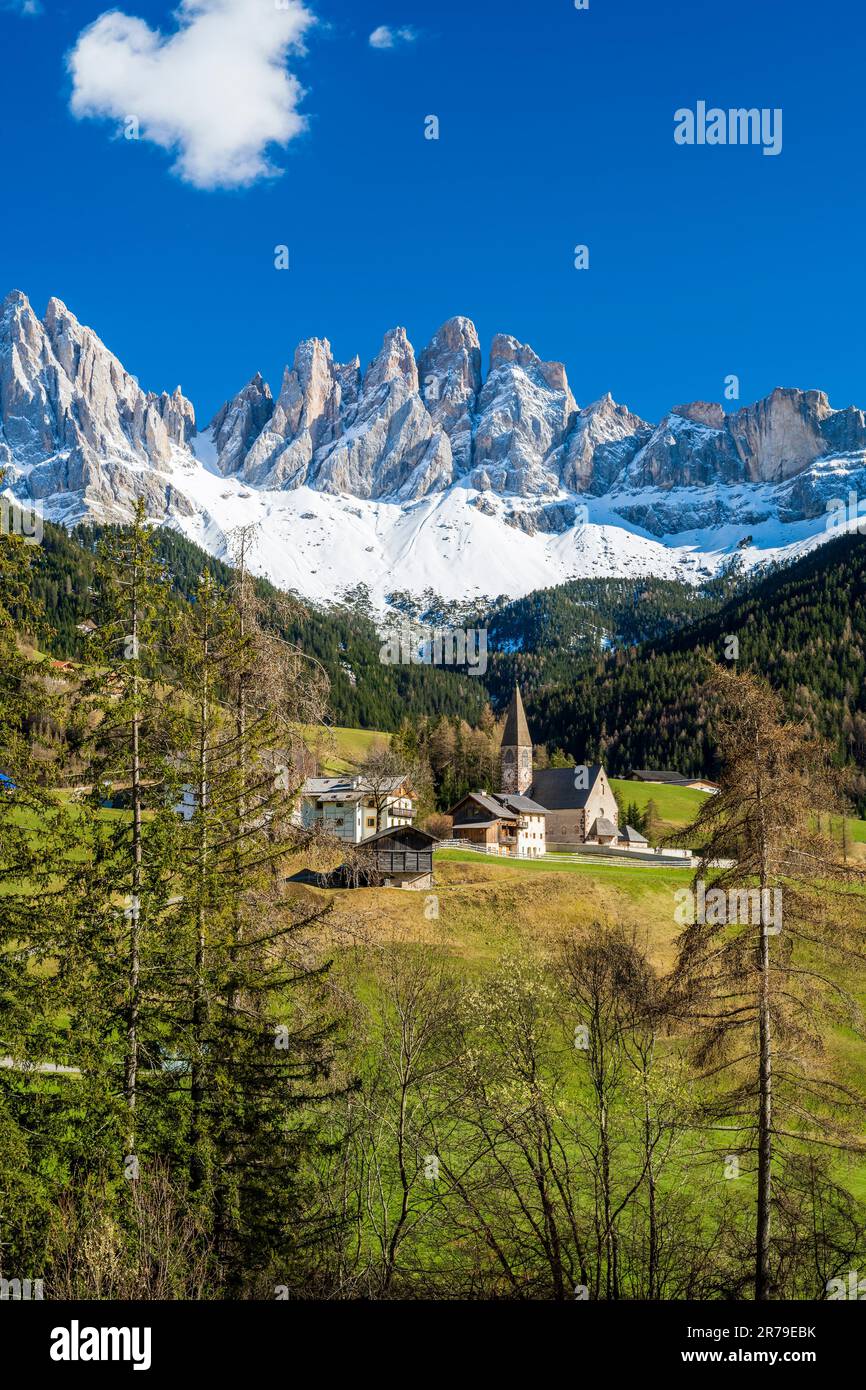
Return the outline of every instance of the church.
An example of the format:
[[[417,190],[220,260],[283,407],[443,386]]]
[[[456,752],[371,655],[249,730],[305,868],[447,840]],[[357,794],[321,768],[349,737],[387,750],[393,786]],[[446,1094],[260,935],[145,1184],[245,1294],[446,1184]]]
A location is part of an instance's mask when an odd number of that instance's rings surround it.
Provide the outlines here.
[[[467,795],[451,811],[454,837],[476,844],[490,852],[538,857],[553,848],[590,845],[637,849],[647,844],[642,835],[628,827],[620,833],[618,805],[602,765],[534,770],[533,747],[520,690],[517,686],[507,713],[502,742],[500,768],[501,788],[498,793],[474,792]]]
[[[516,687],[507,715],[501,750],[501,777],[503,792],[527,796],[545,811],[547,845],[616,845],[620,838],[618,826],[619,814],[616,800],[603,766],[597,765],[533,770],[533,747],[520,690]]]

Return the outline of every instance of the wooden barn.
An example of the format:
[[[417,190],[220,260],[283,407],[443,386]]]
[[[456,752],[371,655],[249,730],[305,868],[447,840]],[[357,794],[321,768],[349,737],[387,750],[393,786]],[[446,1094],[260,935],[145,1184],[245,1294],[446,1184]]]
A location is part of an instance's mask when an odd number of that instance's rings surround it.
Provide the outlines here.
[[[329,873],[318,873],[311,870],[304,870],[293,876],[292,880],[323,888],[344,888],[386,887],[424,890],[433,886],[433,849],[438,842],[433,835],[407,824],[383,830],[365,840],[356,850],[353,858]]]
[[[359,848],[364,860],[369,857],[371,870],[384,886],[425,890],[433,885],[433,849],[438,840],[429,833],[411,825],[390,827],[365,840]]]

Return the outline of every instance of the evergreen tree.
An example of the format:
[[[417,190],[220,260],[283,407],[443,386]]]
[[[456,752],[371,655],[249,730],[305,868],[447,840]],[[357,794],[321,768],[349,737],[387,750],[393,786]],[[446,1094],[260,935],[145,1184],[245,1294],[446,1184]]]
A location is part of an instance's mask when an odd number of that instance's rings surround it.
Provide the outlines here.
[[[178,743],[183,779],[193,790],[193,813],[184,827],[175,880],[180,894],[186,1006],[177,1017],[183,1055],[189,1059],[188,1158],[191,1190],[205,1211],[229,1289],[236,1292],[259,1270],[288,1277],[298,1248],[316,1235],[314,1221],[303,1203],[303,1173],[315,1136],[309,1117],[310,1106],[327,1092],[336,1025],[327,1005],[327,965],[319,962],[310,942],[327,913],[301,904],[286,886],[286,865],[299,840],[292,814],[301,774],[292,774],[290,723],[306,724],[313,709],[305,689],[302,656],[261,631],[242,594],[221,594],[206,574],[175,638],[180,679],[186,697]]]
[[[71,1062],[65,1016],[69,995],[69,973],[56,967],[70,932],[70,903],[74,901],[81,849],[88,843],[84,825],[74,826],[64,807],[42,786],[43,770],[33,751],[30,734],[39,719],[59,705],[44,666],[21,648],[25,633],[33,644],[44,634],[44,616],[32,595],[32,577],[42,561],[39,551],[6,524],[9,509],[4,505],[0,527],[0,869],[0,1058],[5,1062],[0,1071],[0,1276],[40,1277],[42,1270],[29,1264],[33,1251],[45,1242],[55,1202],[70,1174],[76,1147],[67,1104],[69,1081],[62,1075],[49,1076],[48,1066]]]
[[[123,929],[107,938],[124,958],[123,1028],[124,1034],[122,1093],[126,1110],[124,1150],[126,1171],[138,1173],[140,1071],[143,1048],[154,1061],[160,1057],[158,1005],[162,971],[173,969],[164,952],[171,895],[171,845],[173,822],[170,809],[178,790],[171,757],[169,710],[155,683],[165,658],[167,639],[164,603],[167,579],[157,556],[155,535],[139,498],[130,525],[107,532],[98,546],[95,570],[97,626],[90,653],[95,667],[82,692],[96,720],[92,738],[93,806],[119,785],[130,814],[114,822],[101,848],[92,890],[102,903],[91,908],[101,918],[105,904],[122,903]],[[94,943],[109,989],[116,962]]]

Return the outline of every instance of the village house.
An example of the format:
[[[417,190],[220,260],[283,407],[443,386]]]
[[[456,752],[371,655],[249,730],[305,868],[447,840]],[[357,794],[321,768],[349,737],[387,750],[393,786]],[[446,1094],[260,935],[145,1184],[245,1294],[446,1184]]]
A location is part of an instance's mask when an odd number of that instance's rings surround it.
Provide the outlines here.
[[[502,793],[492,794],[478,791],[468,794],[451,811],[454,837],[490,852],[506,855],[540,857],[546,853],[545,810],[529,797]]]
[[[301,825],[309,830],[318,827],[340,839],[353,844],[359,844],[375,836],[378,832],[411,825],[415,810],[415,798],[407,780],[398,778],[386,786],[378,785],[375,789],[361,776],[346,775],[332,778],[313,777],[306,780],[301,790],[298,817]]]

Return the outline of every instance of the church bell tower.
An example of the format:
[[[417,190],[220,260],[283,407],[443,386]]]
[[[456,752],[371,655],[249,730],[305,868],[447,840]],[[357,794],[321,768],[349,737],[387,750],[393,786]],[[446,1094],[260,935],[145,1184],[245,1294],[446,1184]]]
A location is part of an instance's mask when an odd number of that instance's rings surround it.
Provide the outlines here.
[[[501,749],[501,783],[502,791],[509,794],[524,794],[533,782],[533,748],[519,687],[515,687],[515,691],[507,714]]]

